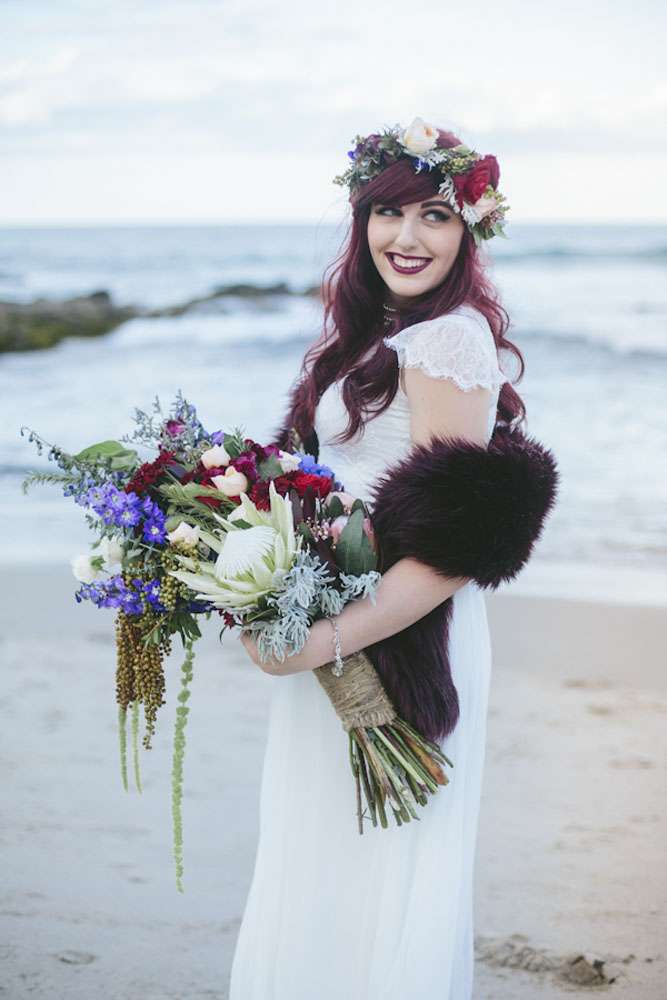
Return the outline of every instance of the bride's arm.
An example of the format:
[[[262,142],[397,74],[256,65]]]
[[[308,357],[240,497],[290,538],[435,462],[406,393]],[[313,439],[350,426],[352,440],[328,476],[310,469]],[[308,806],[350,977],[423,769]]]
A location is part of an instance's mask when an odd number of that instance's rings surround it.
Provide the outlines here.
[[[383,575],[375,596],[375,605],[367,598],[349,603],[337,617],[340,634],[342,656],[346,656],[408,627],[451,596],[471,578],[447,578],[417,559],[403,557]],[[481,387],[463,391],[452,380],[431,378],[420,369],[407,368],[402,371],[410,407],[410,436],[413,444],[427,444],[435,434],[460,437],[485,446],[487,441],[487,421],[491,390]],[[308,641],[300,653],[287,658],[283,664],[263,664],[263,669],[270,673],[285,674],[318,668],[333,659],[333,630],[329,621],[323,620],[313,624]],[[249,639],[244,641],[250,653],[254,644]]]

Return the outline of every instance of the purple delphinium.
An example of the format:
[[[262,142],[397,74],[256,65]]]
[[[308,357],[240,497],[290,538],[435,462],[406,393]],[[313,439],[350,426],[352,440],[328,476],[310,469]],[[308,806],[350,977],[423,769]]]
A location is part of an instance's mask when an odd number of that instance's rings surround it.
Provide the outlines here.
[[[143,520],[143,539],[149,543],[164,545],[167,536],[165,515],[157,504],[148,496],[143,498],[133,492],[125,492],[111,483],[89,486],[75,497],[77,503],[86,507],[90,507],[101,517],[105,524],[129,529],[135,527]]]
[[[154,518],[150,518],[145,521],[143,525],[143,538],[146,542],[154,544],[164,544],[167,536],[164,515],[160,514],[160,519]]]
[[[106,483],[102,485],[95,485],[80,494],[76,499],[79,504],[86,507],[90,507],[101,517],[105,524],[128,528],[136,526],[141,519],[141,498],[135,493],[126,493],[118,488],[112,483]]]
[[[146,542],[157,544],[163,544],[167,537],[165,516],[158,504],[151,500],[150,497],[145,497],[141,503],[141,510],[145,518],[143,525],[143,537]]]
[[[117,574],[107,579],[95,581],[89,584],[83,584],[75,593],[75,598],[78,603],[85,599],[91,600],[97,607],[110,607],[121,608],[127,615],[141,615],[145,609],[143,597],[153,610],[166,613],[167,609],[160,601],[160,582],[156,579],[144,581],[140,578],[133,578],[131,587],[126,584],[121,574]]]

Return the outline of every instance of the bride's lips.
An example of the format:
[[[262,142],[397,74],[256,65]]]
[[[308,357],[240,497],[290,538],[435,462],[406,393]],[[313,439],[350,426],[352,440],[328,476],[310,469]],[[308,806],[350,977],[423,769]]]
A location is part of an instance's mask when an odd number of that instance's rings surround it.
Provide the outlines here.
[[[393,254],[387,253],[386,255],[390,262],[394,270],[401,274],[412,274],[419,273],[425,269],[430,263],[432,259],[415,258],[418,259],[423,259],[424,263],[420,266],[404,267],[399,265],[393,258]]]

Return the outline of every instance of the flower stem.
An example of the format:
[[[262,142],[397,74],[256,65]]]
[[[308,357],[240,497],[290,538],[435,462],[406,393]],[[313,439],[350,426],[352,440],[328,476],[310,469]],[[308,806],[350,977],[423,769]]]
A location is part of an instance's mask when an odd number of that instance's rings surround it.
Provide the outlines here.
[[[140,761],[138,748],[139,730],[139,713],[140,705],[138,697],[132,704],[132,744],[135,782],[135,786],[138,792],[142,792],[140,769]]]
[[[194,659],[193,640],[189,639],[184,641],[185,656],[181,669],[181,690],[178,696],[179,705],[176,710],[176,716],[172,769],[172,806],[173,828],[173,850],[175,861],[177,890],[184,893],[182,881],[183,869],[183,833],[181,808],[183,781],[183,764],[185,744],[185,730],[189,709],[186,704],[190,696],[189,685],[193,676],[192,668]]]

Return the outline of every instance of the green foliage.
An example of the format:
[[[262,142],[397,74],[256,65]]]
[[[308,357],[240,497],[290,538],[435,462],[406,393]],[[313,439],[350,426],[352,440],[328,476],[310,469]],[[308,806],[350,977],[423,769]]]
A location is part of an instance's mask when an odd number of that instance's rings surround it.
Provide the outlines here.
[[[363,529],[363,523],[365,516],[363,505],[353,510],[339,538],[336,548],[336,560],[344,573],[359,576],[374,569],[376,565],[376,555]]]
[[[258,471],[260,480],[267,480],[276,478],[284,474],[283,469],[276,455],[272,454],[258,464]]]
[[[223,436],[223,446],[231,458],[235,458],[247,449],[245,442],[245,435],[242,427],[234,427],[233,433],[229,434],[225,432]]]
[[[344,506],[339,496],[333,496],[327,503],[327,513],[333,518],[344,515]]]
[[[139,457],[135,450],[126,448],[118,442],[113,440],[106,440],[89,446],[73,456],[76,461],[94,464],[101,463],[114,470],[125,469],[132,469],[140,464]]]
[[[217,488],[191,482],[183,484],[176,482],[162,483],[157,487],[158,491],[169,500],[167,513],[170,518],[175,518],[177,514],[191,515],[192,519],[203,527],[219,528],[210,506],[195,498],[199,496],[210,496],[222,501],[223,513],[229,513],[234,509],[235,505],[228,501]],[[167,529],[173,531],[183,517],[179,517],[176,521],[169,521],[174,526]]]
[[[118,711],[119,752],[121,772],[121,777],[125,791],[129,791],[127,769],[127,743],[126,724],[127,714],[126,710],[119,705]]]
[[[22,494],[27,494],[29,487],[35,484],[46,484],[63,485],[78,478],[78,477],[55,473],[29,472],[22,482]]]
[[[174,739],[172,774],[173,851],[175,860],[177,888],[179,892],[184,893],[182,881],[183,869],[183,837],[182,814],[183,767],[185,745],[185,731],[189,709],[186,703],[190,696],[189,686],[192,680],[194,655],[192,640],[187,640],[184,645],[185,657],[181,669],[181,690],[178,696],[179,705],[176,710],[176,721]]]
[[[132,703],[132,743],[135,785],[137,790],[140,794],[142,790],[140,771],[139,746],[139,724],[140,704],[139,699],[135,699]]]

